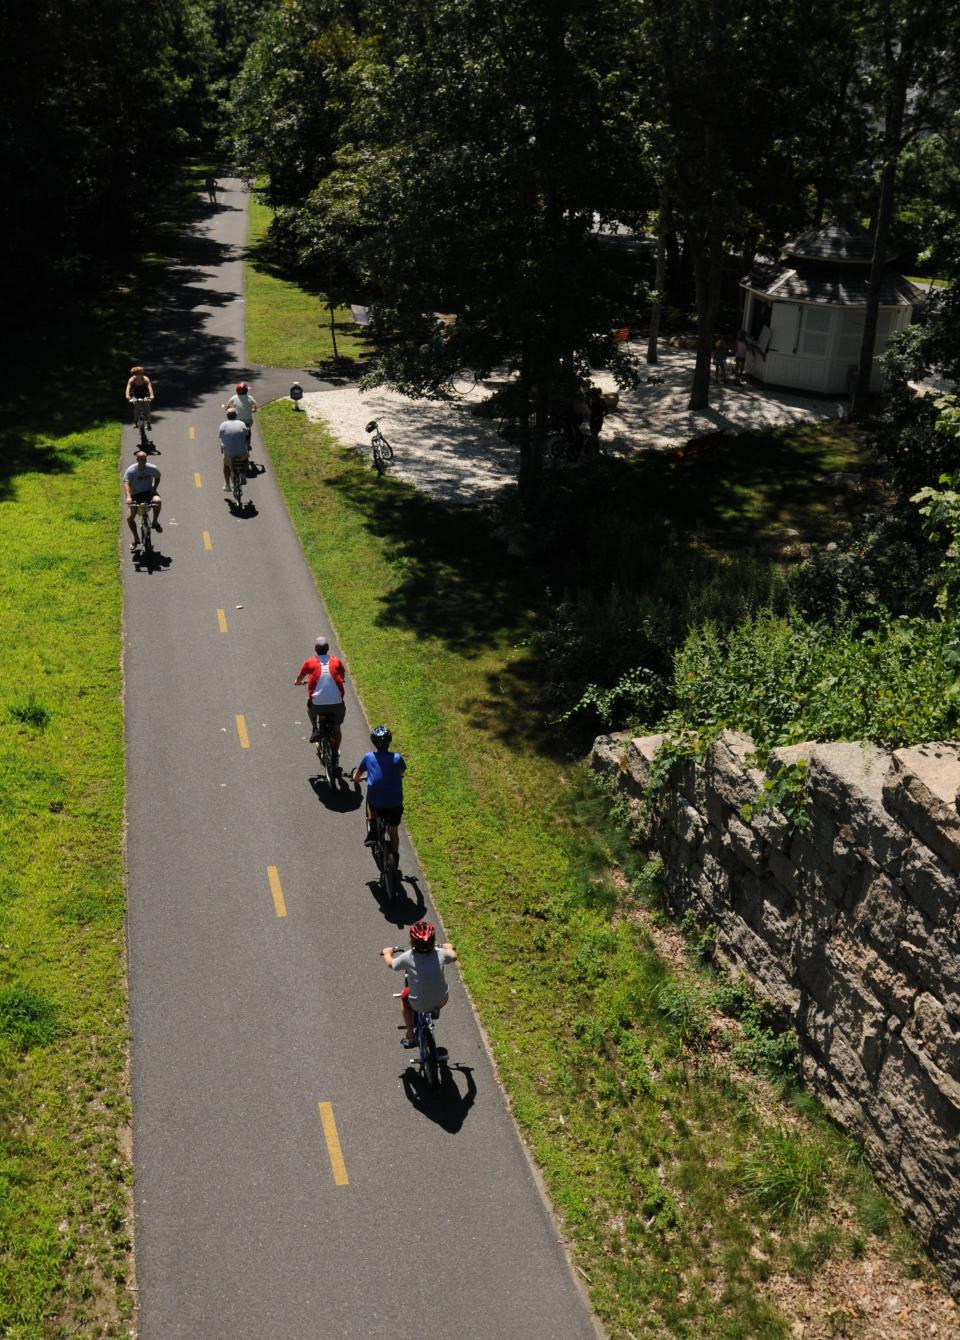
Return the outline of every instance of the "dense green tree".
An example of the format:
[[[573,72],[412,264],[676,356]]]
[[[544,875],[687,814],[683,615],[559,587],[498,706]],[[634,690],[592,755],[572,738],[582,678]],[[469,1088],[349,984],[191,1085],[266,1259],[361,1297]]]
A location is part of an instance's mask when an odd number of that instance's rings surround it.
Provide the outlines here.
[[[952,119],[960,101],[957,67],[960,62],[960,14],[955,6],[941,4],[941,0],[876,0],[864,7],[863,58],[868,70],[867,96],[880,124],[879,179],[874,228],[874,254],[871,268],[864,331],[853,403],[855,412],[864,412],[870,393],[881,285],[888,255],[900,158],[907,146],[919,136]]]
[[[4,268],[4,286],[26,288],[81,276],[117,247],[126,245],[162,193],[199,128],[197,106],[205,69],[202,57],[207,32],[202,14],[187,0],[156,0],[146,9],[111,0],[92,5],[82,0],[8,0],[0,10],[0,159],[6,184],[0,209],[0,225],[16,264]]]
[[[354,62],[360,52],[357,6],[348,0],[281,0],[265,10],[245,54],[243,66],[230,84],[230,112],[223,139],[232,160],[246,171],[267,177],[266,193],[271,205],[299,206],[331,170],[343,111],[334,93],[333,81]]]
[[[730,0],[637,0],[640,65],[645,49],[661,90],[657,130],[663,184],[668,192],[674,223],[684,233],[688,252],[693,256],[699,344],[689,408],[700,409],[708,404],[711,347],[715,339],[725,258],[732,242],[743,254],[747,269],[761,239],[776,254],[786,235],[804,223],[804,195],[817,177],[826,129],[835,117],[844,68],[855,56],[847,6],[841,0],[812,8],[795,0],[765,6],[745,6]]]
[[[508,0],[433,0],[429,5],[372,8],[366,12],[363,54],[348,73],[351,103],[342,127],[338,183],[349,186],[345,199],[326,187],[314,193],[299,220],[303,254],[321,273],[325,255],[335,270],[350,269],[391,338],[376,375],[410,393],[443,395],[458,368],[480,377],[505,364],[518,372],[521,401],[533,410],[533,424],[522,445],[522,483],[534,488],[550,403],[573,394],[592,346],[595,353],[624,315],[623,282],[606,262],[593,232],[595,215],[608,218],[652,195],[644,171],[644,140],[633,118],[624,116],[629,72],[623,63],[622,5],[574,0],[536,0],[521,7]],[[457,314],[443,341],[434,329],[436,311]]]

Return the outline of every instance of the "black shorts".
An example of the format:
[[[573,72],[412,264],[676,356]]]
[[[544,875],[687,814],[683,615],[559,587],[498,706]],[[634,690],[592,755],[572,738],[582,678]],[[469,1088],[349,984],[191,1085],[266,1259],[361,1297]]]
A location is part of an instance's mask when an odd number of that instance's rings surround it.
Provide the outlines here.
[[[154,489],[148,492],[131,493],[131,507],[143,503],[151,504],[156,494]]]
[[[370,808],[374,815],[381,817],[388,826],[395,827],[399,826],[402,818],[403,810],[403,806],[378,806],[371,804]]]

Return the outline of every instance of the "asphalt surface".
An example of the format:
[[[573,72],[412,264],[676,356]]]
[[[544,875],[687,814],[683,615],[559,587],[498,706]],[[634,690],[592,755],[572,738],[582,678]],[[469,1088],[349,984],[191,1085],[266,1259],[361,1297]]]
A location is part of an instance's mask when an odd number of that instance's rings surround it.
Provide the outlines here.
[[[222,406],[245,365],[241,257],[246,227],[245,197],[234,182],[222,184],[219,205],[198,209],[141,356],[154,376],[164,529],[150,565],[131,561],[123,526],[128,804],[128,944],[131,1006],[137,1281],[141,1340],[297,1340],[389,1336],[399,1340],[439,1340],[447,1336],[574,1340],[597,1335],[503,1100],[456,969],[448,970],[452,996],[437,1028],[451,1063],[439,1098],[427,1097],[399,1041],[398,974],[389,973],[377,953],[424,909],[425,885],[404,834],[401,849],[405,893],[399,910],[383,907],[364,833],[360,796],[351,788],[331,794],[309,744],[304,690],[291,684],[317,633],[329,626],[255,429],[255,456],[264,471],[248,484],[249,509],[239,516],[224,493],[216,435]],[[350,687],[343,756],[352,765],[366,748],[367,726]],[[124,436],[124,466],[133,458],[133,429]]]

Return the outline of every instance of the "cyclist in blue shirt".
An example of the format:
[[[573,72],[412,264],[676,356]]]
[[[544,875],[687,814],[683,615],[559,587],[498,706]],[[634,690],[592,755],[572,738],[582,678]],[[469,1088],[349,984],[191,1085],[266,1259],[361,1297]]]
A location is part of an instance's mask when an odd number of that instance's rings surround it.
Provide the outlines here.
[[[366,808],[368,832],[365,845],[372,846],[375,842],[375,819],[378,814],[382,816],[387,827],[391,852],[398,857],[398,828],[403,812],[403,787],[402,778],[407,766],[402,755],[389,749],[393,734],[386,726],[378,725],[370,735],[375,750],[367,752],[351,775],[355,782],[367,778]]]

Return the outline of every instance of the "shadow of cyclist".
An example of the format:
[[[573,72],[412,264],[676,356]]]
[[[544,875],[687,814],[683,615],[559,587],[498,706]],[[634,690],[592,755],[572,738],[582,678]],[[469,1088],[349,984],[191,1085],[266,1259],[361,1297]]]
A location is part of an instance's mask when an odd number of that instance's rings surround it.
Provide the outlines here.
[[[392,900],[385,892],[380,880],[369,880],[366,885],[373,895],[385,920],[401,929],[423,918],[426,912],[425,900],[416,876],[404,876],[400,882],[400,894]],[[407,892],[407,885],[411,886],[415,895],[415,901],[411,901]]]
[[[451,1134],[458,1133],[475,1101],[477,1090],[471,1067],[460,1064],[451,1066],[443,1065],[440,1071],[440,1087],[432,1092],[416,1065],[409,1066],[400,1076],[406,1096],[412,1105],[425,1116]],[[452,1074],[456,1071],[466,1076],[466,1091],[462,1094]]]
[[[323,772],[309,777],[308,781],[316,797],[329,811],[337,813],[348,813],[356,811],[363,803],[363,794],[350,788],[341,781],[341,785],[331,786]]]

